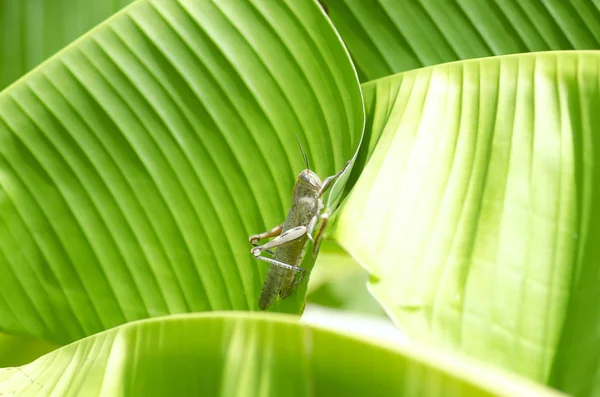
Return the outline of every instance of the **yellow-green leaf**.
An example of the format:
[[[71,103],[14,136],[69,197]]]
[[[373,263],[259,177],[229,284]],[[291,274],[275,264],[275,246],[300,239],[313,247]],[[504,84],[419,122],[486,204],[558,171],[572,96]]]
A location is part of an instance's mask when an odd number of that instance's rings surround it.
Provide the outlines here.
[[[52,352],[25,366],[0,370],[0,395],[97,396],[267,396],[332,396],[384,396],[395,395],[439,397],[457,396],[556,397],[560,394],[515,376],[486,369],[458,357],[439,354],[419,346],[393,346],[355,338],[317,327],[298,324],[293,317],[272,314],[259,316],[246,313],[207,313],[202,315],[183,315],[140,321],[124,325],[81,340]]]
[[[413,337],[457,350],[558,387],[576,395],[596,395],[600,368],[600,299],[598,239],[600,235],[600,174],[596,165],[600,158],[600,52],[554,52],[481,59],[440,65],[392,76],[363,85],[368,119],[366,148],[374,149],[366,167],[339,216],[335,239],[371,273],[370,289],[402,328]]]

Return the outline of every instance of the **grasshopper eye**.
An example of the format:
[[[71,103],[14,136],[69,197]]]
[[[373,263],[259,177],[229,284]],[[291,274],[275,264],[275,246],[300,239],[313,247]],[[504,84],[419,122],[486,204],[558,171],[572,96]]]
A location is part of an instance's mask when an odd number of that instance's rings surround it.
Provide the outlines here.
[[[304,170],[298,175],[298,180],[302,181],[305,184],[318,191],[321,187],[321,183],[320,179],[315,173],[310,170]]]

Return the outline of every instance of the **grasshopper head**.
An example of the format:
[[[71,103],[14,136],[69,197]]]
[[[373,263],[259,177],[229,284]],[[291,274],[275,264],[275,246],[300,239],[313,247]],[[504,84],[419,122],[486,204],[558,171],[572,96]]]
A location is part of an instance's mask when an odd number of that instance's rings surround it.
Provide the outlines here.
[[[298,182],[315,191],[319,191],[321,187],[321,181],[319,177],[312,171],[308,169],[304,169],[298,176]]]

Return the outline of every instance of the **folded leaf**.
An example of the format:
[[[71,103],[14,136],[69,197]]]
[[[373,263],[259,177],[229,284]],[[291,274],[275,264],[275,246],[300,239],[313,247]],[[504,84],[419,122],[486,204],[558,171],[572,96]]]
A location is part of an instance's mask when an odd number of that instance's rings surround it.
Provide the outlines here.
[[[596,165],[600,158],[600,72],[600,52],[561,52],[517,55],[451,63],[400,74],[363,85],[368,116],[366,148],[375,148],[363,173],[340,214],[334,238],[371,273],[370,289],[398,324],[413,337],[451,347],[578,395],[597,395],[600,354],[600,287],[598,273],[600,266],[600,174]]]

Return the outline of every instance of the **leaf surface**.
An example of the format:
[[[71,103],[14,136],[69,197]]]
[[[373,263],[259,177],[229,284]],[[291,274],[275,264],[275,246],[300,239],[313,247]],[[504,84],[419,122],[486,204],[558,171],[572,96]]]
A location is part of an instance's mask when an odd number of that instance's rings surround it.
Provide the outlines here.
[[[482,59],[440,65],[392,76],[363,85],[367,115],[366,146],[373,150],[365,169],[340,214],[334,238],[371,273],[369,288],[397,323],[413,337],[461,351],[560,388],[575,395],[597,395],[597,378],[600,371],[600,287],[598,283],[600,219],[600,176],[598,172],[600,109],[600,52],[554,52]]]
[[[53,396],[139,396],[190,395],[231,396],[284,395],[288,396],[327,395],[362,396],[366,395],[489,396],[522,396],[559,397],[557,393],[515,376],[484,369],[455,356],[442,356],[417,346],[389,346],[347,336],[329,330],[298,324],[293,317],[272,314],[260,316],[236,313],[208,313],[200,315],[181,315],[134,322],[89,337],[59,349],[25,366],[0,370],[0,393],[27,396],[41,394]]]
[[[362,81],[366,81],[417,68],[446,62],[499,55],[539,51],[600,49],[600,4],[597,0],[581,1],[548,0],[540,1],[496,0],[461,0],[441,1],[433,0],[411,1],[381,0],[324,0],[330,17],[338,30],[353,57]]]
[[[289,1],[216,2],[140,0],[118,13],[0,94],[0,274],[0,330],[63,343],[133,320],[167,314],[213,310],[255,310],[267,265],[251,258],[248,237],[284,221],[296,176],[304,167],[293,132],[298,134],[313,168],[322,178],[335,173],[356,152],[363,126],[362,101],[356,75],[341,41],[316,3]],[[272,310],[296,312],[303,310],[305,282],[297,293]],[[310,257],[304,264],[310,270]]]

